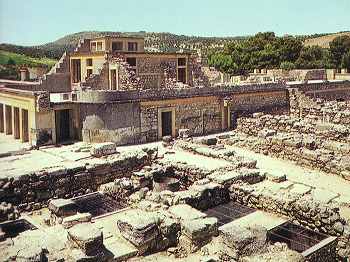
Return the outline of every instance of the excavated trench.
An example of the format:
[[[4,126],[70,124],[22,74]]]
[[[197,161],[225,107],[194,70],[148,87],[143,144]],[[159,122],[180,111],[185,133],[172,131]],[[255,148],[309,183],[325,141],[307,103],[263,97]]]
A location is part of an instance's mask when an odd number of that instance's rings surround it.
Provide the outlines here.
[[[18,219],[20,220],[11,221],[3,223],[0,224],[0,232],[2,232],[4,234],[5,238],[13,238],[19,235],[19,234],[28,230],[33,230],[37,229],[35,226],[28,221],[24,219]]]

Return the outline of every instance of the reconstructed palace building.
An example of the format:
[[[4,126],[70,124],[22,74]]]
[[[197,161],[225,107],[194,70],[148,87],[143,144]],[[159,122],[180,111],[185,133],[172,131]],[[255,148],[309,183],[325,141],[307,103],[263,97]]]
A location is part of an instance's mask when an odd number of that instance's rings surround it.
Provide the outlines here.
[[[310,83],[300,83],[291,85],[280,83],[234,86],[210,86],[195,54],[182,52],[164,53],[145,51],[143,38],[106,36],[99,38],[82,40],[73,52],[63,55],[57,64],[38,82],[0,80],[0,131],[33,145],[43,145],[61,143],[74,140],[82,140],[88,142],[102,142],[111,141],[120,145],[155,141],[164,136],[177,136],[180,129],[188,129],[194,135],[213,133],[234,128],[237,118],[244,114],[262,111],[269,112],[288,111],[290,92],[299,90],[310,96],[326,98],[342,98],[350,96],[350,83],[346,81]]]

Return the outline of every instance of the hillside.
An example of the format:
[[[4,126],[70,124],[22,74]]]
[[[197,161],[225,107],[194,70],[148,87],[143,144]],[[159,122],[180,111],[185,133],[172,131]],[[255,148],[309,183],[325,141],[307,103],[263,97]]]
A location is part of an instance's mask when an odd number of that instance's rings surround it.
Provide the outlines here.
[[[318,37],[306,39],[304,43],[305,46],[313,46],[317,45],[323,48],[329,48],[329,43],[335,38],[339,36],[345,35],[350,36],[350,32],[342,32],[338,33],[330,34]]]
[[[6,51],[0,50],[0,65],[7,65],[9,64],[9,60],[12,60],[13,64],[13,65],[18,66],[25,65],[31,67],[48,67],[48,68],[54,65],[57,61],[53,59],[47,58],[35,58],[24,55]]]
[[[61,38],[53,42],[37,46],[28,47],[9,44],[0,44],[0,50],[23,54],[33,57],[48,57],[58,59],[66,51],[71,51],[78,43],[80,39],[87,38],[92,38],[106,35],[127,36],[140,36],[145,38],[145,44],[147,48],[155,49],[161,51],[171,51],[181,49],[199,49],[204,52],[209,48],[213,48],[222,47],[225,43],[244,39],[246,37],[203,37],[179,35],[168,33],[138,32],[123,32],[125,33],[106,31],[103,32],[99,31],[87,31],[68,35]]]

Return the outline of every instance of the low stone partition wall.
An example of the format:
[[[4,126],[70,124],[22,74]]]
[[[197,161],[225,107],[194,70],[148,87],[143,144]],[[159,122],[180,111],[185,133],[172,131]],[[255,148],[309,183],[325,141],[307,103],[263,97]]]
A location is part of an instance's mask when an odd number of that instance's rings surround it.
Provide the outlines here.
[[[14,178],[2,178],[0,181],[0,202],[5,201],[14,205],[20,210],[27,210],[39,209],[43,206],[46,206],[49,199],[57,197],[62,198],[68,198],[77,196],[97,190],[100,185],[113,181],[117,178],[131,176],[133,170],[139,169],[143,166],[149,164],[152,159],[154,151],[152,150],[148,151],[138,150],[111,155],[104,159],[100,159],[92,158],[87,164],[84,162],[77,162],[72,165],[59,166],[45,169],[33,173],[20,175]]]
[[[240,131],[248,134],[257,136],[260,130],[265,129],[273,130],[282,132],[299,133],[314,135],[318,138],[323,139],[330,140],[334,140],[340,142],[350,142],[350,126],[334,124],[334,123],[321,122],[311,118],[303,119],[286,115],[272,115],[260,113],[256,113],[249,117],[243,117],[238,119],[237,131]]]
[[[188,151],[205,156],[209,157],[214,158],[225,160],[229,162],[237,168],[244,167],[251,168],[255,168],[257,161],[255,160],[244,157],[237,155],[234,150],[224,148],[222,145],[216,146],[215,145],[211,146],[207,146],[199,143],[201,142],[199,141],[196,143],[181,141],[176,142],[176,146],[186,151]]]
[[[350,227],[348,222],[340,216],[338,208],[330,204],[322,203],[314,199],[308,194],[304,195],[295,193],[279,191],[275,192],[268,190],[260,189],[256,189],[252,186],[245,184],[233,184],[230,188],[230,196],[231,200],[236,201],[244,205],[275,213],[286,216],[292,219],[294,223],[301,224],[301,225],[313,230],[335,236],[339,237],[338,246],[338,254],[343,257],[346,257],[350,255]]]
[[[335,174],[340,176],[347,180],[350,180],[350,169],[349,144],[338,143],[329,141],[324,143],[317,141],[311,137],[305,137],[297,135],[282,133],[277,134],[273,131],[263,130],[265,137],[248,136],[244,134],[237,133],[229,138],[222,140],[222,143],[229,145],[234,145],[240,147],[247,148],[255,152],[283,159],[294,161],[300,165],[317,169],[329,173]]]

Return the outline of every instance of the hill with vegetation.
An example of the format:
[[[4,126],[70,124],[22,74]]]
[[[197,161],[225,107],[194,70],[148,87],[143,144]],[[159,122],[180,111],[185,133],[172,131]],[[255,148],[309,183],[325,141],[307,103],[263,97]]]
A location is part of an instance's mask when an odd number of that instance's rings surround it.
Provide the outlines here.
[[[332,34],[328,34],[319,36],[317,36],[305,39],[304,44],[306,46],[319,46],[323,48],[329,48],[330,46],[329,44],[336,38],[340,36],[349,36],[350,38],[350,33],[349,31],[347,32],[341,32]]]
[[[297,69],[334,68],[350,68],[350,36],[346,35],[340,35],[335,37],[329,44],[329,48],[323,48],[317,45],[305,46],[302,37],[286,36],[278,37],[272,32],[264,32],[255,35],[237,43],[229,43],[221,50],[212,52],[208,54],[208,64],[223,72],[233,75],[246,75],[254,69],[272,69],[281,68],[286,70]]]
[[[146,48],[156,49],[160,51],[172,51],[180,49],[191,49],[189,50],[200,49],[204,52],[209,48],[223,47],[226,43],[235,42],[246,38],[244,37],[203,37],[179,35],[169,33],[139,32],[128,32],[96,31],[87,31],[68,35],[61,38],[53,42],[41,45],[31,47],[8,44],[0,44],[0,50],[2,50],[26,55],[32,57],[47,57],[57,59],[66,51],[70,51],[74,49],[81,39],[88,38],[92,38],[109,35],[112,36],[137,36],[145,38],[145,44]]]
[[[58,60],[42,57],[44,58],[38,58],[32,57],[25,55],[6,51],[0,50],[0,65],[16,65],[20,66],[37,67],[45,67],[49,68],[53,66],[57,61]]]

